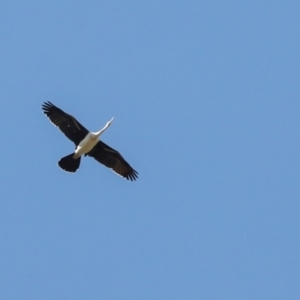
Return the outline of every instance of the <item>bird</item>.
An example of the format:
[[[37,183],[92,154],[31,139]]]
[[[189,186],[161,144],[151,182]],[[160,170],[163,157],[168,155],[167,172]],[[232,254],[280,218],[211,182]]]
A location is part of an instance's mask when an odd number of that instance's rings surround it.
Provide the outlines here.
[[[89,131],[75,119],[72,115],[68,114],[53,104],[49,101],[45,101],[42,105],[43,112],[53,124],[61,130],[65,135],[68,138],[75,144],[75,151],[72,153],[60,159],[58,162],[59,167],[65,171],[73,173],[76,172],[80,165],[81,157],[82,155],[92,157],[99,162],[112,170],[119,175],[128,180],[135,181],[138,177],[138,172],[132,168],[119,152],[104,143],[100,139],[101,134],[110,126],[114,118],[107,122],[105,126],[101,130],[94,132]]]

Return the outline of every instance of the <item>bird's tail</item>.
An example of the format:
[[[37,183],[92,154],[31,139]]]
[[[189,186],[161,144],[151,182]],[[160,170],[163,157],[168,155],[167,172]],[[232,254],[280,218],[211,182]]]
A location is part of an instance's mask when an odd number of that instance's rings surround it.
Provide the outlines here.
[[[74,173],[78,169],[80,165],[81,157],[80,157],[76,159],[73,158],[74,154],[74,153],[71,154],[66,156],[60,159],[60,160],[58,163],[59,166],[64,170],[68,172],[70,172]]]

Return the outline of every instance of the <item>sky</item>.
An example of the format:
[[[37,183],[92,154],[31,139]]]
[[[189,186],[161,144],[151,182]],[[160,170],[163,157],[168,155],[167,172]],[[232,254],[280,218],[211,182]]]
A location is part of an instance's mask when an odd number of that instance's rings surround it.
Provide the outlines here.
[[[300,57],[300,1],[38,1],[3,1],[0,10],[0,117],[2,139],[0,181],[0,299],[6,299],[222,299],[238,300],[300,299],[300,154]],[[140,175],[135,183],[125,180],[91,158],[83,158],[80,168],[75,174],[66,173],[57,166],[57,160],[75,150],[73,143],[48,121],[41,109],[43,101],[50,101],[71,115],[91,131],[98,131],[114,116],[114,122],[101,137],[105,143],[118,150]]]

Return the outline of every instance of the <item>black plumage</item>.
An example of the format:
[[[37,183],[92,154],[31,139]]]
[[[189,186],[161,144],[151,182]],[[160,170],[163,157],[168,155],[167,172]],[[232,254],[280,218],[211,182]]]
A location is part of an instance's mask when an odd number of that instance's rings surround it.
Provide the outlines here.
[[[42,108],[44,112],[52,123],[56,126],[72,141],[73,141],[76,146],[83,140],[88,133],[89,131],[83,126],[72,116],[66,113],[54,105],[49,101],[47,102],[43,103]]]

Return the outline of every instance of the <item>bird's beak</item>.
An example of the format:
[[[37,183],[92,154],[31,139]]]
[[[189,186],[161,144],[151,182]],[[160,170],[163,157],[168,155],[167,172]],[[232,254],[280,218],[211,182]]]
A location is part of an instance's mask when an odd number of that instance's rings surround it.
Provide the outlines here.
[[[108,127],[112,122],[114,119],[114,117],[112,117],[112,118],[107,124]]]

